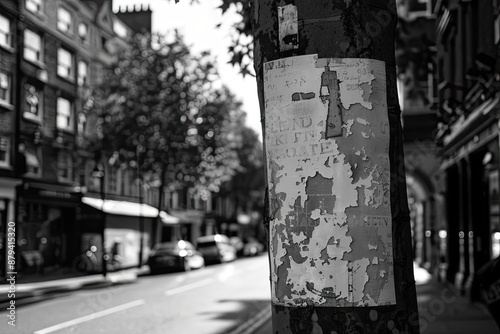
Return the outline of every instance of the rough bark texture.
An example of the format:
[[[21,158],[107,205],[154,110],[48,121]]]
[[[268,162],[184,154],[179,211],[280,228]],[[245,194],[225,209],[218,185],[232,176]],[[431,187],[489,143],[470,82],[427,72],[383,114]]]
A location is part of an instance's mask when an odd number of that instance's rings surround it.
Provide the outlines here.
[[[391,176],[391,198],[394,274],[397,304],[392,306],[339,308],[323,307],[287,307],[272,305],[273,333],[279,334],[286,333],[302,334],[309,333],[419,333],[419,324],[413,268],[409,211],[407,201],[400,112],[397,96],[394,39],[397,14],[395,0],[279,0],[255,0],[253,9],[254,21],[254,58],[263,128],[265,127],[263,75],[263,66],[265,62],[297,55],[318,54],[320,58],[370,58],[384,61],[386,65],[387,89],[387,98],[390,128],[390,148],[389,153]],[[298,49],[280,52],[278,37],[278,7],[288,4],[296,5],[298,11],[299,43]],[[264,222],[269,223],[268,214]]]

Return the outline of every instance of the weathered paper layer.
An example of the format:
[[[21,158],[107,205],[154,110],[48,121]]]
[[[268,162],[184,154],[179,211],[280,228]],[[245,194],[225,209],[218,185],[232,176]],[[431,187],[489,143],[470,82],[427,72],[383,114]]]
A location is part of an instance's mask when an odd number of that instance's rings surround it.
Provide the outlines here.
[[[383,62],[365,59],[319,59],[314,54],[282,59],[266,63],[264,67],[265,113],[266,124],[265,139],[270,197],[271,221],[270,228],[272,259],[272,297],[275,304],[294,306],[309,305],[343,307],[395,304],[393,270],[390,198],[389,131],[386,97],[385,66]]]

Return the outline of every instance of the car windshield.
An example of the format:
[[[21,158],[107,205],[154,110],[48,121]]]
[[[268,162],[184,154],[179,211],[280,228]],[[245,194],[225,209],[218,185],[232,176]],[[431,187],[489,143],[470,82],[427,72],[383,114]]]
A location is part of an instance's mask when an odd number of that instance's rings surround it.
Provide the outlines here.
[[[214,241],[207,241],[203,242],[199,242],[198,245],[199,248],[207,247],[216,246],[216,242]]]

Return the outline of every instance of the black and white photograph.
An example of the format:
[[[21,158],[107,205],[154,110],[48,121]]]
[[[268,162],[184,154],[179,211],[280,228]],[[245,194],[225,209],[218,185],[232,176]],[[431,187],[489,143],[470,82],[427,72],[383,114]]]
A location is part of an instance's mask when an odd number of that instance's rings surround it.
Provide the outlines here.
[[[500,334],[500,0],[0,0],[0,334]]]

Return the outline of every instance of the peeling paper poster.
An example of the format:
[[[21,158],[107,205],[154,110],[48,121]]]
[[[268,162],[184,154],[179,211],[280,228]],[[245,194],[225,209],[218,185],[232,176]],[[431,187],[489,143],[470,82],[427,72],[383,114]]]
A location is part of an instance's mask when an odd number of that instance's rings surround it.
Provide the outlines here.
[[[386,95],[385,64],[380,61],[365,59],[318,59],[316,55],[306,55],[272,61],[264,64],[265,136],[269,187],[272,293],[273,304],[292,306],[304,306],[309,305],[339,307],[392,305],[396,303],[394,284],[390,198],[389,133]]]

